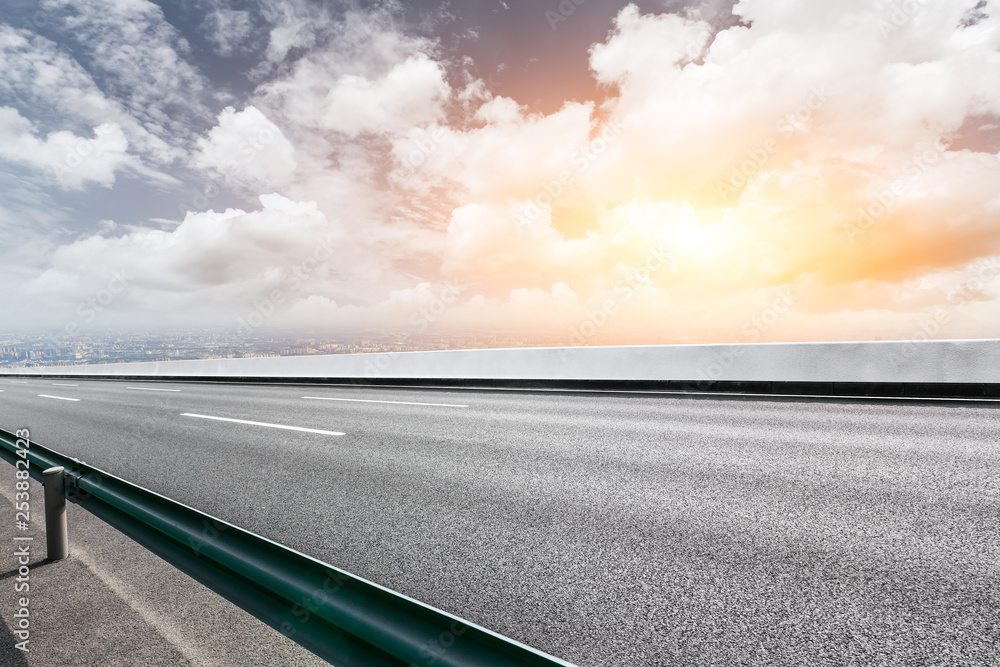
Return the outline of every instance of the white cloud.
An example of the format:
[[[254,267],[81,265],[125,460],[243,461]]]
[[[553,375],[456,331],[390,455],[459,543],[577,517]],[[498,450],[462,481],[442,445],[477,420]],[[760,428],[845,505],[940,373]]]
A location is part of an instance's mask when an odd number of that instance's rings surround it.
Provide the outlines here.
[[[64,189],[80,189],[90,182],[109,188],[114,184],[116,171],[137,165],[134,158],[127,153],[128,143],[121,129],[115,124],[104,124],[94,128],[94,139],[79,137],[68,131],[51,132],[44,140],[36,137],[31,122],[21,116],[15,109],[0,106],[0,158],[32,167],[49,175]]]
[[[322,127],[354,136],[364,133],[391,133],[428,124],[442,116],[442,104],[449,97],[450,89],[445,81],[443,68],[423,54],[418,54],[396,65],[380,79],[373,81],[362,76],[346,75],[337,80],[331,88],[325,101],[323,114],[319,121]]]
[[[479,80],[463,81],[463,92],[452,91],[436,44],[398,31],[389,12],[349,12],[338,22],[308,4],[273,5],[269,51],[274,79],[261,86],[244,111],[224,110],[215,127],[197,141],[196,167],[225,174],[235,161],[246,186],[283,192],[254,212],[193,213],[174,232],[138,231],[116,240],[98,237],[62,249],[48,286],[85,274],[87,257],[108,266],[131,261],[151,304],[243,304],[283,281],[314,228],[336,227],[340,256],[291,299],[293,316],[334,323],[403,324],[441,297],[442,277],[463,285],[462,295],[434,323],[560,326],[620,296],[620,326],[653,331],[664,322],[695,322],[738,335],[742,325],[786,287],[796,294],[795,328],[811,332],[808,317],[903,326],[915,311],[939,300],[942,288],[918,284],[926,276],[960,270],[978,257],[998,253],[1000,170],[995,154],[944,149],[970,117],[991,118],[1000,113],[1000,17],[986,16],[961,28],[965,8],[949,2],[920,2],[914,15],[894,16],[892,6],[867,0],[834,3],[741,1],[733,10],[745,23],[719,32],[696,16],[644,15],[631,5],[620,12],[606,41],[590,49],[590,66],[609,94],[605,102],[570,102],[551,114],[532,114],[515,100],[492,95]],[[257,127],[275,135],[274,140],[240,163]],[[859,235],[849,232],[875,203],[883,207]],[[652,251],[674,256],[655,272],[648,271]]]
[[[554,275],[573,283],[582,280],[579,276],[594,268],[594,261],[600,262],[599,242],[594,238],[569,240],[551,226],[549,209],[542,209],[530,224],[520,223],[516,204],[508,207],[487,207],[477,204],[470,204],[454,210],[447,232],[442,272],[449,277],[469,282],[491,284],[502,294],[522,286],[552,285]]]
[[[148,0],[44,0],[42,6],[53,26],[60,31],[62,39],[73,44],[73,48],[86,58],[91,72],[97,76],[103,89],[113,92],[147,130],[163,139],[190,140],[191,127],[205,121],[212,116],[203,102],[212,96],[204,78],[190,60],[188,43],[165,18],[160,7]]]
[[[116,303],[116,308],[161,314],[165,322],[179,312],[191,311],[192,316],[233,317],[253,307],[254,301],[280,293],[283,301],[328,279],[339,257],[342,229],[327,219],[314,203],[293,201],[276,194],[260,196],[261,210],[246,212],[234,209],[219,213],[212,211],[189,214],[179,226],[169,231],[143,229],[118,237],[93,236],[60,248],[52,256],[52,268],[25,286],[27,292],[69,302],[77,301],[107,283],[112,268],[129,276],[129,288]]]
[[[290,123],[306,128],[338,131],[350,139],[361,133],[398,132],[415,125],[424,125],[439,117],[442,103],[450,96],[450,89],[444,79],[444,67],[432,58],[435,45],[427,40],[407,36],[396,27],[390,11],[361,12],[349,11],[341,20],[331,23],[329,18],[321,24],[329,34],[322,45],[297,61],[287,75],[261,86],[259,105],[263,109],[279,111]]]
[[[487,298],[459,281],[437,283],[421,282],[414,287],[391,291],[384,299],[365,306],[338,303],[330,298],[314,296],[299,300],[288,311],[289,321],[304,325],[321,321],[342,330],[370,330],[382,327],[411,335],[415,339],[427,332],[446,332],[450,330],[474,331],[507,330],[513,322],[532,316],[549,326],[555,323],[567,328],[579,318],[582,311],[576,294],[564,283],[557,283],[548,288],[520,288],[498,298]]]
[[[322,6],[299,0],[285,0],[277,2],[269,1],[263,2],[261,8],[270,28],[266,53],[267,59],[273,63],[278,63],[284,60],[293,49],[304,49],[316,44],[319,34],[328,28],[332,18]]]
[[[7,100],[18,103],[22,111],[42,118],[55,117],[65,126],[74,127],[77,131],[106,123],[114,123],[124,131],[133,149],[157,162],[167,162],[181,155],[179,150],[148,130],[138,121],[116,100],[105,95],[88,72],[55,43],[43,37],[0,24],[0,69],[5,73],[0,79],[0,94]]]
[[[216,53],[224,57],[249,53],[252,47],[252,40],[255,35],[254,25],[249,11],[231,9],[221,6],[216,6],[209,11],[202,27],[202,31],[213,47]]]
[[[394,153],[403,173],[398,175],[406,176],[413,170],[407,165],[408,157],[415,145],[430,143],[434,149],[426,151],[426,159],[417,172],[409,176],[418,183],[424,178],[447,183],[458,189],[457,198],[473,202],[502,202],[512,199],[532,198],[543,192],[546,183],[557,179],[561,171],[580,169],[572,163],[579,150],[587,145],[592,124],[592,105],[569,103],[552,115],[529,115],[511,99],[499,97],[484,103],[477,112],[477,119],[486,122],[484,126],[467,130],[448,128],[440,134],[435,127],[399,137],[395,142]]]
[[[592,48],[590,62],[598,81],[606,84],[628,82],[635,87],[653,84],[658,80],[676,75],[676,66],[696,60],[702,55],[710,34],[708,25],[673,14],[655,15],[641,15],[636,5],[630,5],[621,11],[615,20],[615,30],[607,41]]]
[[[271,190],[280,189],[289,184],[295,172],[296,164],[293,147],[279,128],[254,106],[249,106],[238,113],[230,106],[220,113],[217,125],[203,138],[198,139],[196,153],[192,161],[196,167],[211,170],[221,175],[227,180]]]
[[[497,98],[484,103],[475,114],[481,128],[418,131],[396,141],[399,182],[422,191],[448,182],[457,201],[445,241],[444,274],[488,288],[488,295],[563,281],[588,304],[615,281],[615,272],[641,267],[643,250],[662,246],[676,253],[670,268],[656,275],[646,303],[649,312],[667,312],[670,300],[722,304],[737,318],[739,299],[785,284],[800,288],[802,309],[820,308],[838,284],[841,309],[884,308],[884,301],[861,298],[873,284],[890,286],[998,251],[1000,168],[996,156],[970,152],[945,152],[940,146],[971,116],[993,112],[1000,100],[1000,60],[997,18],[983,19],[972,28],[959,29],[960,7],[933,2],[889,31],[881,30],[878,5],[860,1],[846,4],[783,3],[741,2],[735,10],[750,25],[727,28],[714,39],[708,24],[675,16],[641,15],[633,5],[622,11],[607,42],[592,49],[590,62],[598,80],[619,90],[604,109],[608,119],[598,124],[587,105],[568,105],[555,115],[530,115],[513,101]],[[889,210],[858,238],[845,236],[860,214],[889,191]],[[577,161],[596,126],[622,128],[597,157]],[[416,169],[408,155],[423,151]]]

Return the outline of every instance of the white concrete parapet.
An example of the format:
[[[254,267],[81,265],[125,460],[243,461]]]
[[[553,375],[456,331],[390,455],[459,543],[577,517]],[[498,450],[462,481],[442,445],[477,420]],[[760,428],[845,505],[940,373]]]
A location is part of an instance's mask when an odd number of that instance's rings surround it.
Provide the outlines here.
[[[259,377],[510,380],[762,381],[795,382],[1000,383],[1000,340],[954,340],[950,341],[790,343],[497,349],[385,353],[121,363],[0,369],[0,374],[35,374],[173,377]]]

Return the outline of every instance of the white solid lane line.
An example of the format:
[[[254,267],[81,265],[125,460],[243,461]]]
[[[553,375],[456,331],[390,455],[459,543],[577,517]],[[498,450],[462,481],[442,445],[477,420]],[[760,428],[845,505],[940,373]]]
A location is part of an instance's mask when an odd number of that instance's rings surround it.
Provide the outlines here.
[[[48,395],[40,394],[39,397],[68,401],[78,402],[82,399],[62,397],[60,396]]]
[[[431,403],[394,401],[344,398],[321,397],[305,396],[302,399],[311,400],[340,401],[389,404],[445,407],[466,408],[470,406],[466,405]]]
[[[182,413],[181,416],[191,417],[250,425],[260,426],[280,429],[321,434],[325,435],[340,436],[345,435],[344,433],[324,430],[259,422],[221,417],[211,416],[189,413]]]
[[[180,389],[159,388],[143,387],[126,387],[126,389],[137,390],[151,391],[170,392],[180,392]]]
[[[76,384],[62,383],[52,383],[52,386],[62,386],[75,387],[80,386]]]

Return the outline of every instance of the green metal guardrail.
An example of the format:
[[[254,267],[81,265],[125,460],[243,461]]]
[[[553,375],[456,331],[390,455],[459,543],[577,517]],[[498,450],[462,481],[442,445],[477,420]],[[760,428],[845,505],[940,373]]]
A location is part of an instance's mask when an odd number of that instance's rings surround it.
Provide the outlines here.
[[[31,476],[40,482],[44,468],[64,466],[68,499],[75,502],[198,581],[239,606],[324,659],[341,667],[397,667],[401,666],[484,667],[572,665],[476,625],[338,569],[262,537],[30,441],[26,452]],[[13,464],[22,458],[16,434],[0,429],[0,457]]]

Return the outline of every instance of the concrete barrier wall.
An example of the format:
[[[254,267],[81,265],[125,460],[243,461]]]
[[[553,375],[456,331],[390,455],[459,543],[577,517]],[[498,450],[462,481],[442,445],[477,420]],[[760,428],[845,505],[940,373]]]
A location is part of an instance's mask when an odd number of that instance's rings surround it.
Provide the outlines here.
[[[968,340],[964,341],[796,343],[755,344],[545,348],[443,351],[129,363],[2,369],[0,373],[25,374],[230,377],[373,378],[393,379],[551,380],[734,381],[841,382],[1000,383],[1000,340]]]

